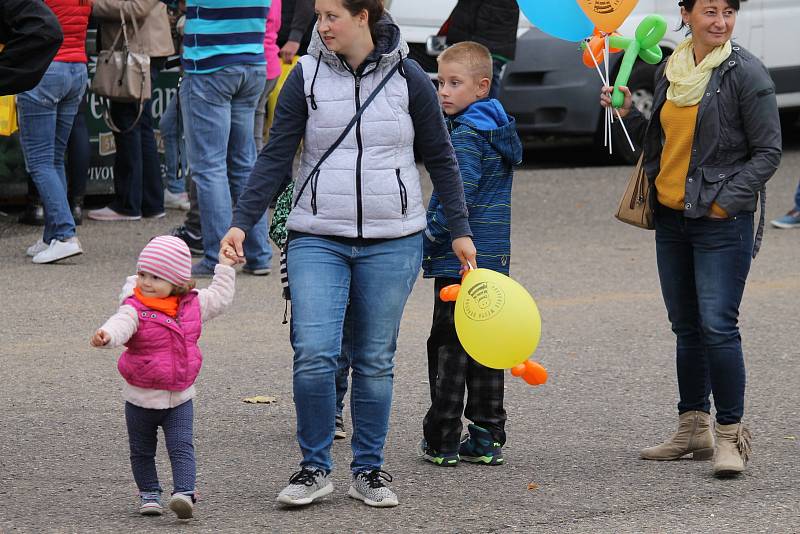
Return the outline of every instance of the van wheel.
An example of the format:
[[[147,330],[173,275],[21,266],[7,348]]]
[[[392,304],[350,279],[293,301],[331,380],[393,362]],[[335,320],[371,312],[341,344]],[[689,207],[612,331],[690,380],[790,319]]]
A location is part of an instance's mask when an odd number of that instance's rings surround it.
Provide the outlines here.
[[[648,64],[637,59],[628,83],[632,96],[633,105],[649,120],[653,112],[654,92],[654,78],[657,66]],[[613,149],[613,161],[623,164],[636,164],[642,151],[638,148],[632,152],[624,135],[621,133],[612,137]],[[604,121],[605,115],[601,112],[596,138],[602,143],[604,132]]]

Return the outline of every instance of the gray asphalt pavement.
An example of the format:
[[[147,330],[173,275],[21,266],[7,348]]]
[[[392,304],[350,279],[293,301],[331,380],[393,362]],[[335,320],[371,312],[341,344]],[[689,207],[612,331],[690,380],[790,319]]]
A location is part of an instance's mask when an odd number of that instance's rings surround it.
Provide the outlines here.
[[[508,438],[505,466],[439,468],[418,459],[415,452],[428,399],[425,345],[432,307],[432,282],[420,278],[406,308],[397,353],[395,398],[384,464],[402,504],[395,509],[375,510],[347,497],[349,442],[335,442],[334,494],[311,507],[287,511],[274,502],[298,462],[291,388],[291,354],[278,275],[262,278],[240,274],[234,306],[226,315],[206,325],[201,342],[206,361],[198,382],[195,428],[200,500],[194,521],[181,525],[170,512],[157,519],[136,514],[136,490],[130,471],[116,352],[90,348],[90,334],[117,308],[115,300],[126,275],[133,273],[137,254],[148,239],[179,223],[181,214],[170,212],[166,220],[119,223],[87,222],[78,229],[86,254],[58,265],[33,266],[23,251],[38,238],[38,229],[4,222],[0,241],[0,532],[565,532],[800,533],[800,420],[798,402],[798,298],[800,294],[800,230],[766,229],[763,249],[752,269],[740,316],[749,379],[745,418],[754,434],[753,457],[746,474],[735,481],[712,479],[710,462],[643,462],[636,451],[671,435],[677,421],[673,339],[658,288],[652,233],[621,224],[611,217],[630,170],[612,166],[572,167],[568,152],[560,162],[543,150],[528,154],[530,165],[517,173],[514,187],[513,274],[536,298],[543,318],[543,337],[534,358],[549,368],[550,382],[536,389],[507,374]],[[800,174],[800,142],[794,141],[769,187],[768,219],[787,211]],[[171,488],[169,466],[162,442],[157,463],[165,490]],[[249,405],[241,400],[252,395],[275,395],[275,405]]]

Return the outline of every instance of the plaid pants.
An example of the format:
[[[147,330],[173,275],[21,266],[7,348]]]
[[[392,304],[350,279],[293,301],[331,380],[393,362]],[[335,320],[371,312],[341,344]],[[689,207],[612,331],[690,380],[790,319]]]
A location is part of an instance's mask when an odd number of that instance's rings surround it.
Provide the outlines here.
[[[506,439],[505,430],[506,413],[503,406],[504,390],[504,371],[486,367],[473,360],[464,350],[457,337],[454,321],[455,303],[441,301],[438,296],[440,289],[448,285],[460,283],[460,279],[446,278],[436,278],[434,288],[435,299],[431,332],[427,342],[429,380],[431,396],[431,406],[423,421],[424,437],[431,448],[443,453],[453,453],[458,450],[462,431],[461,412],[475,424],[489,431],[497,443],[504,444]],[[467,402],[464,408],[465,385],[467,390]]]

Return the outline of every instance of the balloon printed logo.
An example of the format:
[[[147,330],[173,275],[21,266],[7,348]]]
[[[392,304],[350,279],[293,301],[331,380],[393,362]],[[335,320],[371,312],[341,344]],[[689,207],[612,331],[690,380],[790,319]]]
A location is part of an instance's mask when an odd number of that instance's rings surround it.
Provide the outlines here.
[[[496,285],[485,281],[477,284],[470,288],[466,293],[467,298],[464,299],[463,305],[463,309],[466,316],[475,321],[484,321],[490,319],[496,315],[502,310],[505,303],[505,293]]]
[[[578,0],[580,7],[588,18],[603,32],[610,33],[616,30],[630,14],[638,2],[638,0]]]

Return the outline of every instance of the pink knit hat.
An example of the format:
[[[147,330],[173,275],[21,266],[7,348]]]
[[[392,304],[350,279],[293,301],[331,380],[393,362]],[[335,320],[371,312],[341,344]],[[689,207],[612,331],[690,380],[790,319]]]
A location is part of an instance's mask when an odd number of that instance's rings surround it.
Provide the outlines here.
[[[137,272],[142,271],[159,277],[177,286],[181,286],[187,284],[191,277],[191,253],[186,243],[178,237],[165,235],[153,238],[144,248],[139,256],[137,264]]]

